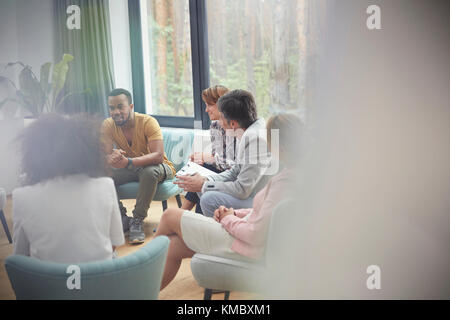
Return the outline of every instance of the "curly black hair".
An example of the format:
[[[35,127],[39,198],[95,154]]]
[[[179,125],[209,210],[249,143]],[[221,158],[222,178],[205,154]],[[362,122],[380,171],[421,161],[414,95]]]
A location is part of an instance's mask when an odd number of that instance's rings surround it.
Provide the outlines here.
[[[21,143],[22,171],[25,175],[25,183],[31,185],[56,178],[76,174],[85,174],[91,177],[99,177],[107,175],[104,156],[102,152],[100,138],[100,120],[91,115],[83,114],[74,115],[70,116],[58,114],[47,114],[42,116],[26,127],[19,137]]]

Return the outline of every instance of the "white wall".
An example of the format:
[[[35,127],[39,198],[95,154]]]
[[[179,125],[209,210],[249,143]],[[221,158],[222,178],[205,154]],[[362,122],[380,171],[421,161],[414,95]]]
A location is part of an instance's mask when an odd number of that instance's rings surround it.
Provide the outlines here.
[[[18,58],[18,39],[17,35],[16,14],[16,6],[15,1],[11,0],[5,0],[0,2],[0,63],[11,61]]]
[[[128,0],[115,0],[109,2],[110,14],[111,36],[114,68],[115,84],[115,88],[123,88],[133,92],[132,82],[131,61],[130,38],[128,8]]]
[[[450,66],[448,58],[450,40],[448,36],[450,5],[448,1],[427,2],[418,0],[379,1],[365,0],[325,1],[329,7],[324,38],[319,42],[316,99],[317,103],[311,106],[308,117],[313,137],[310,148],[304,151],[305,158],[299,161],[300,177],[296,186],[295,209],[285,214],[296,231],[285,250],[294,261],[285,262],[277,272],[270,293],[277,291],[279,299],[449,299],[450,241],[450,143],[450,115],[449,100]],[[375,2],[381,5],[381,30],[369,30],[366,25],[366,9]],[[381,268],[381,289],[369,289],[366,283],[372,273],[366,271],[371,264]]]
[[[24,0],[0,0],[0,75],[4,75],[12,78],[16,77],[21,67],[15,67],[4,72],[3,67],[10,62],[20,61],[31,66],[35,74],[39,77],[40,67],[43,63],[55,61],[54,22],[53,0],[30,1]],[[20,112],[16,113],[17,105],[10,103],[0,111],[0,187],[5,188],[8,194],[18,185],[19,159],[17,152],[17,144],[14,139],[23,125],[23,119],[12,119],[12,115],[21,116]],[[12,88],[6,88],[0,86],[0,102],[4,99]]]
[[[54,23],[53,0],[47,0],[31,1],[23,0],[1,0],[0,5],[0,64],[6,63],[19,60],[31,66],[36,74],[39,75],[40,66],[46,62],[55,60],[54,54],[55,50],[54,33]]]
[[[34,73],[39,77],[41,65],[46,62],[53,62],[55,59],[55,47],[54,36],[55,32],[54,21],[53,0],[28,1],[24,0],[2,0],[0,3],[0,75],[6,76],[12,79],[17,83],[17,76],[21,69],[21,66],[15,66],[4,71],[4,67],[7,63],[19,61],[31,66]],[[0,119],[13,115],[17,110],[17,105],[9,102],[0,113]],[[0,101],[4,99],[13,88],[0,87]],[[20,112],[14,115],[20,116]]]

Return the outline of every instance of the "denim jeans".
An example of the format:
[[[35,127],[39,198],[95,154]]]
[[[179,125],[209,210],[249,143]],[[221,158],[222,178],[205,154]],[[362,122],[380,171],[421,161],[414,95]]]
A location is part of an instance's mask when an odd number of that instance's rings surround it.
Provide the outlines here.
[[[252,208],[253,204],[253,199],[252,197],[242,200],[225,193],[216,191],[208,191],[200,195],[200,203],[204,216],[213,217],[214,211],[222,205],[228,208],[239,209],[248,208]]]
[[[200,198],[196,192],[187,192],[185,198],[191,202],[192,203],[196,204],[195,212],[198,213],[203,214],[200,203]],[[203,166],[204,167],[208,169],[217,173],[219,173],[223,171],[218,169],[214,166],[209,164],[204,163]]]

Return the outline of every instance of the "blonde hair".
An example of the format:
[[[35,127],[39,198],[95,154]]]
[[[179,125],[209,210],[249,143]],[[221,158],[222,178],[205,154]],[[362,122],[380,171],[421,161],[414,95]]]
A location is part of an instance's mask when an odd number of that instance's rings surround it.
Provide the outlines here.
[[[216,104],[220,97],[224,95],[229,92],[229,89],[224,86],[220,85],[216,85],[212,87],[210,87],[202,91],[202,98],[205,103],[209,105],[213,105]]]

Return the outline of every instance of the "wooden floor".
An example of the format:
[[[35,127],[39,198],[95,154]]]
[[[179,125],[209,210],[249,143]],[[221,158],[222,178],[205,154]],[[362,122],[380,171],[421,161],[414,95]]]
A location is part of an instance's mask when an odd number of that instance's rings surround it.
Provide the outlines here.
[[[180,270],[175,278],[165,289],[160,292],[159,299],[166,300],[198,300],[203,299],[203,288],[199,287],[192,275],[190,267],[190,259],[185,259],[182,264]],[[7,300],[16,299],[12,289],[4,266],[4,262],[7,257],[13,253],[13,244],[9,244],[3,228],[0,223],[0,300]],[[161,202],[155,202],[151,204],[148,216],[144,221],[144,226],[147,237],[144,243],[151,242],[153,230],[157,225],[162,214],[162,207]],[[230,296],[230,300],[253,299],[260,299],[261,297],[252,293],[232,292]],[[6,206],[4,211],[11,234],[12,232],[12,204],[11,197],[8,197]],[[141,246],[125,244],[117,249],[120,256],[125,256],[139,249]],[[123,202],[130,213],[133,209],[135,200],[124,200]],[[168,207],[177,207],[175,198],[171,198],[168,202]],[[214,294],[212,299],[223,299],[223,294]]]

